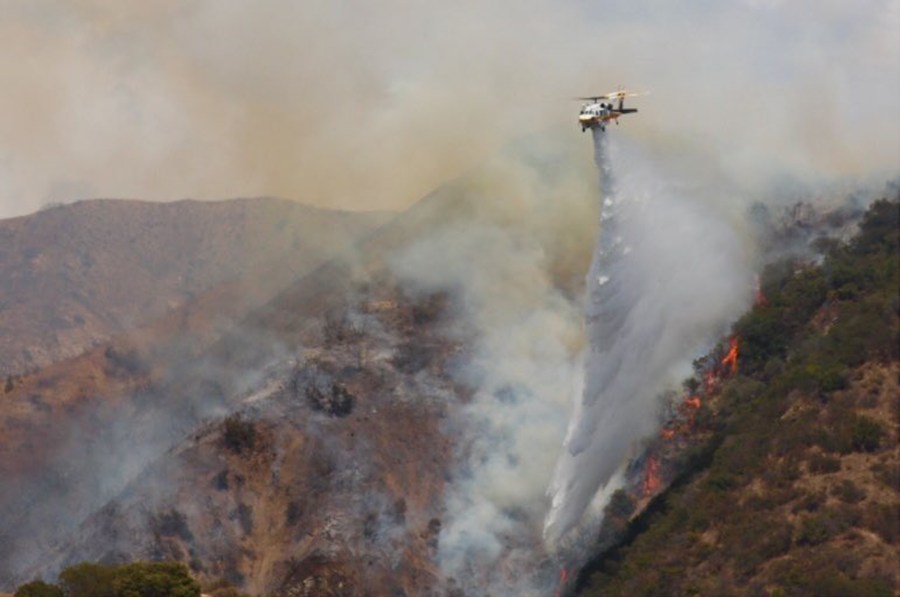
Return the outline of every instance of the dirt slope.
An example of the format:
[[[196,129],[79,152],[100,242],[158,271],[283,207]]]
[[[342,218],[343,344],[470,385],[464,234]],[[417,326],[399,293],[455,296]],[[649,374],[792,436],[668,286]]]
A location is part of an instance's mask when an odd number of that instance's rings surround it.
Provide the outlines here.
[[[182,307],[199,295],[221,284],[240,280],[240,292],[233,293],[248,305],[259,303],[338,249],[345,248],[387,220],[387,214],[338,212],[307,207],[293,202],[274,199],[246,199],[217,202],[178,201],[170,204],[133,201],[91,200],[45,210],[32,215],[0,221],[0,375],[20,374],[78,354],[104,340]]]

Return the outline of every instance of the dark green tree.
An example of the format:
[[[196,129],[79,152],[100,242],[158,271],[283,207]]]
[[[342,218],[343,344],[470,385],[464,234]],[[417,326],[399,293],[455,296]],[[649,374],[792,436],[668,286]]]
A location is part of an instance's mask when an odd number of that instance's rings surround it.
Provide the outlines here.
[[[114,592],[112,584],[115,576],[115,571],[113,567],[90,563],[83,563],[66,568],[60,573],[59,580],[60,585],[66,597],[117,597]]]
[[[87,563],[83,563],[65,569],[60,575],[61,595],[29,595],[28,597],[95,597],[200,597],[200,584],[192,579],[185,565],[177,562],[137,562],[115,566]]]
[[[40,580],[36,580],[19,587],[14,594],[14,597],[64,597],[64,593],[58,586],[50,584]]]
[[[191,578],[187,568],[184,564],[173,562],[139,562],[121,566],[117,571],[113,584],[116,597],[200,597],[200,586],[198,582]]]

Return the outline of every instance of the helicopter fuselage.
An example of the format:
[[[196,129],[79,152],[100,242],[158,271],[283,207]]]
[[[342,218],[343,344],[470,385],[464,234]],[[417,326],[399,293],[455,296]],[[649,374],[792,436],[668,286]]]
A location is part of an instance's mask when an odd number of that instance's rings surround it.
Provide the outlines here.
[[[627,109],[623,107],[614,108],[612,104],[608,104],[601,102],[591,102],[583,105],[579,114],[579,123],[584,133],[585,129],[598,127],[603,131],[609,122],[614,121],[618,124],[618,118],[624,114],[635,113],[638,109]]]

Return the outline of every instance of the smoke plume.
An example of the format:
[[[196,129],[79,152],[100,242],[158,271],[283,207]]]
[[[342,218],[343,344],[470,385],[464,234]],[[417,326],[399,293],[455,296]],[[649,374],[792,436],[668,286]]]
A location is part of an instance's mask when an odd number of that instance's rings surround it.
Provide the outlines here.
[[[577,391],[582,370],[578,356],[583,349],[580,281],[589,262],[594,205],[589,163],[578,158],[579,146],[566,137],[555,140],[544,137],[538,151],[530,139],[522,140],[523,151],[506,152],[463,181],[463,202],[473,213],[398,250],[391,259],[391,269],[411,292],[449,292],[459,306],[459,333],[467,334],[469,350],[460,356],[453,375],[471,394],[447,419],[444,430],[457,443],[457,460],[448,488],[437,557],[448,583],[464,590],[465,594],[529,595],[550,593],[559,570],[548,564],[541,537],[541,526],[546,510],[546,485],[562,444],[569,402]]]
[[[825,1],[740,0],[676,5],[656,0],[596,2],[539,0],[447,3],[290,1],[204,0],[195,1],[8,0],[0,18],[0,217],[32,212],[44,203],[99,196],[154,199],[284,196],[323,206],[374,209],[406,207],[442,182],[474,166],[518,132],[571,124],[570,96],[607,92],[620,83],[650,88],[631,133],[673,153],[700,152],[741,185],[762,192],[773,176],[788,173],[802,181],[895,169],[900,157],[897,105],[900,100],[900,5],[897,0]]]

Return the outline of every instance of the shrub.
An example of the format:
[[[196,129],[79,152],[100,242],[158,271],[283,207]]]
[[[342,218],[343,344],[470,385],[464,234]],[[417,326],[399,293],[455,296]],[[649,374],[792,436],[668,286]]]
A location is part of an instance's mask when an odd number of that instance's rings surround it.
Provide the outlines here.
[[[850,480],[843,480],[842,482],[832,489],[832,494],[842,501],[849,504],[855,504],[866,498],[866,492],[858,487]]]
[[[55,597],[60,594],[69,597],[200,597],[200,585],[191,578],[185,565],[174,562],[136,562],[117,566],[111,566],[89,563],[82,563],[65,569],[60,575],[61,592],[56,594],[25,594],[29,597]]]
[[[153,520],[153,527],[155,532],[162,536],[174,537],[178,537],[186,541],[192,540],[193,536],[190,530],[185,516],[174,508],[167,512],[163,512],[155,516]]]
[[[817,545],[826,541],[832,536],[822,517],[807,517],[802,520],[797,536],[797,543],[801,545]]]
[[[855,451],[874,452],[880,448],[882,439],[885,434],[884,430],[879,422],[871,418],[864,415],[857,415],[853,423],[851,444]]]
[[[221,471],[213,478],[212,485],[216,490],[220,491],[224,491],[228,490],[229,486],[228,477],[228,470],[226,469]]]
[[[444,293],[436,293],[419,299],[412,305],[412,321],[416,326],[420,326],[432,323],[438,320],[441,315],[447,307],[448,301],[448,296]]]
[[[633,500],[626,491],[619,489],[612,494],[609,502],[604,510],[605,515],[616,518],[627,519],[634,512],[635,504]]]
[[[58,586],[46,583],[40,580],[36,580],[19,587],[15,592],[14,597],[64,597],[64,593]]]
[[[753,571],[760,565],[785,553],[790,549],[792,542],[792,527],[784,521],[773,521],[760,519],[756,526],[747,529],[753,538],[746,547],[744,552],[737,559],[739,568],[743,568],[745,574]]]
[[[115,574],[114,585],[116,597],[200,597],[200,585],[190,577],[187,567],[183,564],[174,562],[137,562],[118,567]]]
[[[895,504],[875,504],[868,506],[863,514],[863,518],[862,522],[865,527],[877,534],[887,543],[896,545],[900,536],[900,508]]]
[[[124,373],[132,375],[141,375],[147,373],[147,368],[143,363],[136,349],[121,351],[110,345],[104,353],[109,365],[106,369],[107,374],[115,376],[118,373]]]
[[[59,580],[62,589],[66,597],[117,597],[113,585],[116,573],[115,567],[89,563],[83,563],[67,568],[60,573]]]
[[[795,513],[802,511],[814,512],[818,510],[826,503],[827,497],[824,491],[817,492],[812,492],[806,495],[792,507],[792,511]]]
[[[829,540],[861,522],[861,516],[858,508],[847,506],[841,506],[834,508],[828,508],[816,514],[803,518],[796,536],[796,542],[800,545],[818,545]]]
[[[826,473],[833,473],[841,470],[841,463],[839,458],[816,452],[816,453],[811,456],[808,462],[808,467],[810,472],[819,474]]]
[[[342,385],[336,383],[332,385],[330,393],[323,392],[314,384],[310,384],[306,390],[306,397],[310,405],[314,410],[324,412],[329,415],[335,417],[345,417],[352,413],[354,405],[355,397]]]
[[[356,323],[352,321],[346,307],[342,308],[335,308],[326,313],[323,324],[323,333],[326,344],[333,345],[351,342],[357,339],[362,335],[363,331]]]
[[[232,452],[239,455],[246,451],[252,450],[255,444],[256,436],[256,430],[253,422],[245,421],[240,415],[236,414],[226,418],[224,422],[224,430],[223,437],[226,448]]]
[[[235,587],[226,579],[219,579],[203,586],[203,594],[212,597],[250,597],[249,594],[244,593]]]
[[[888,462],[880,462],[872,465],[871,470],[874,475],[881,483],[897,492],[900,492],[900,468]]]
[[[736,478],[728,472],[722,471],[716,471],[711,474],[707,480],[707,487],[713,490],[722,492],[730,490],[738,485]]]

